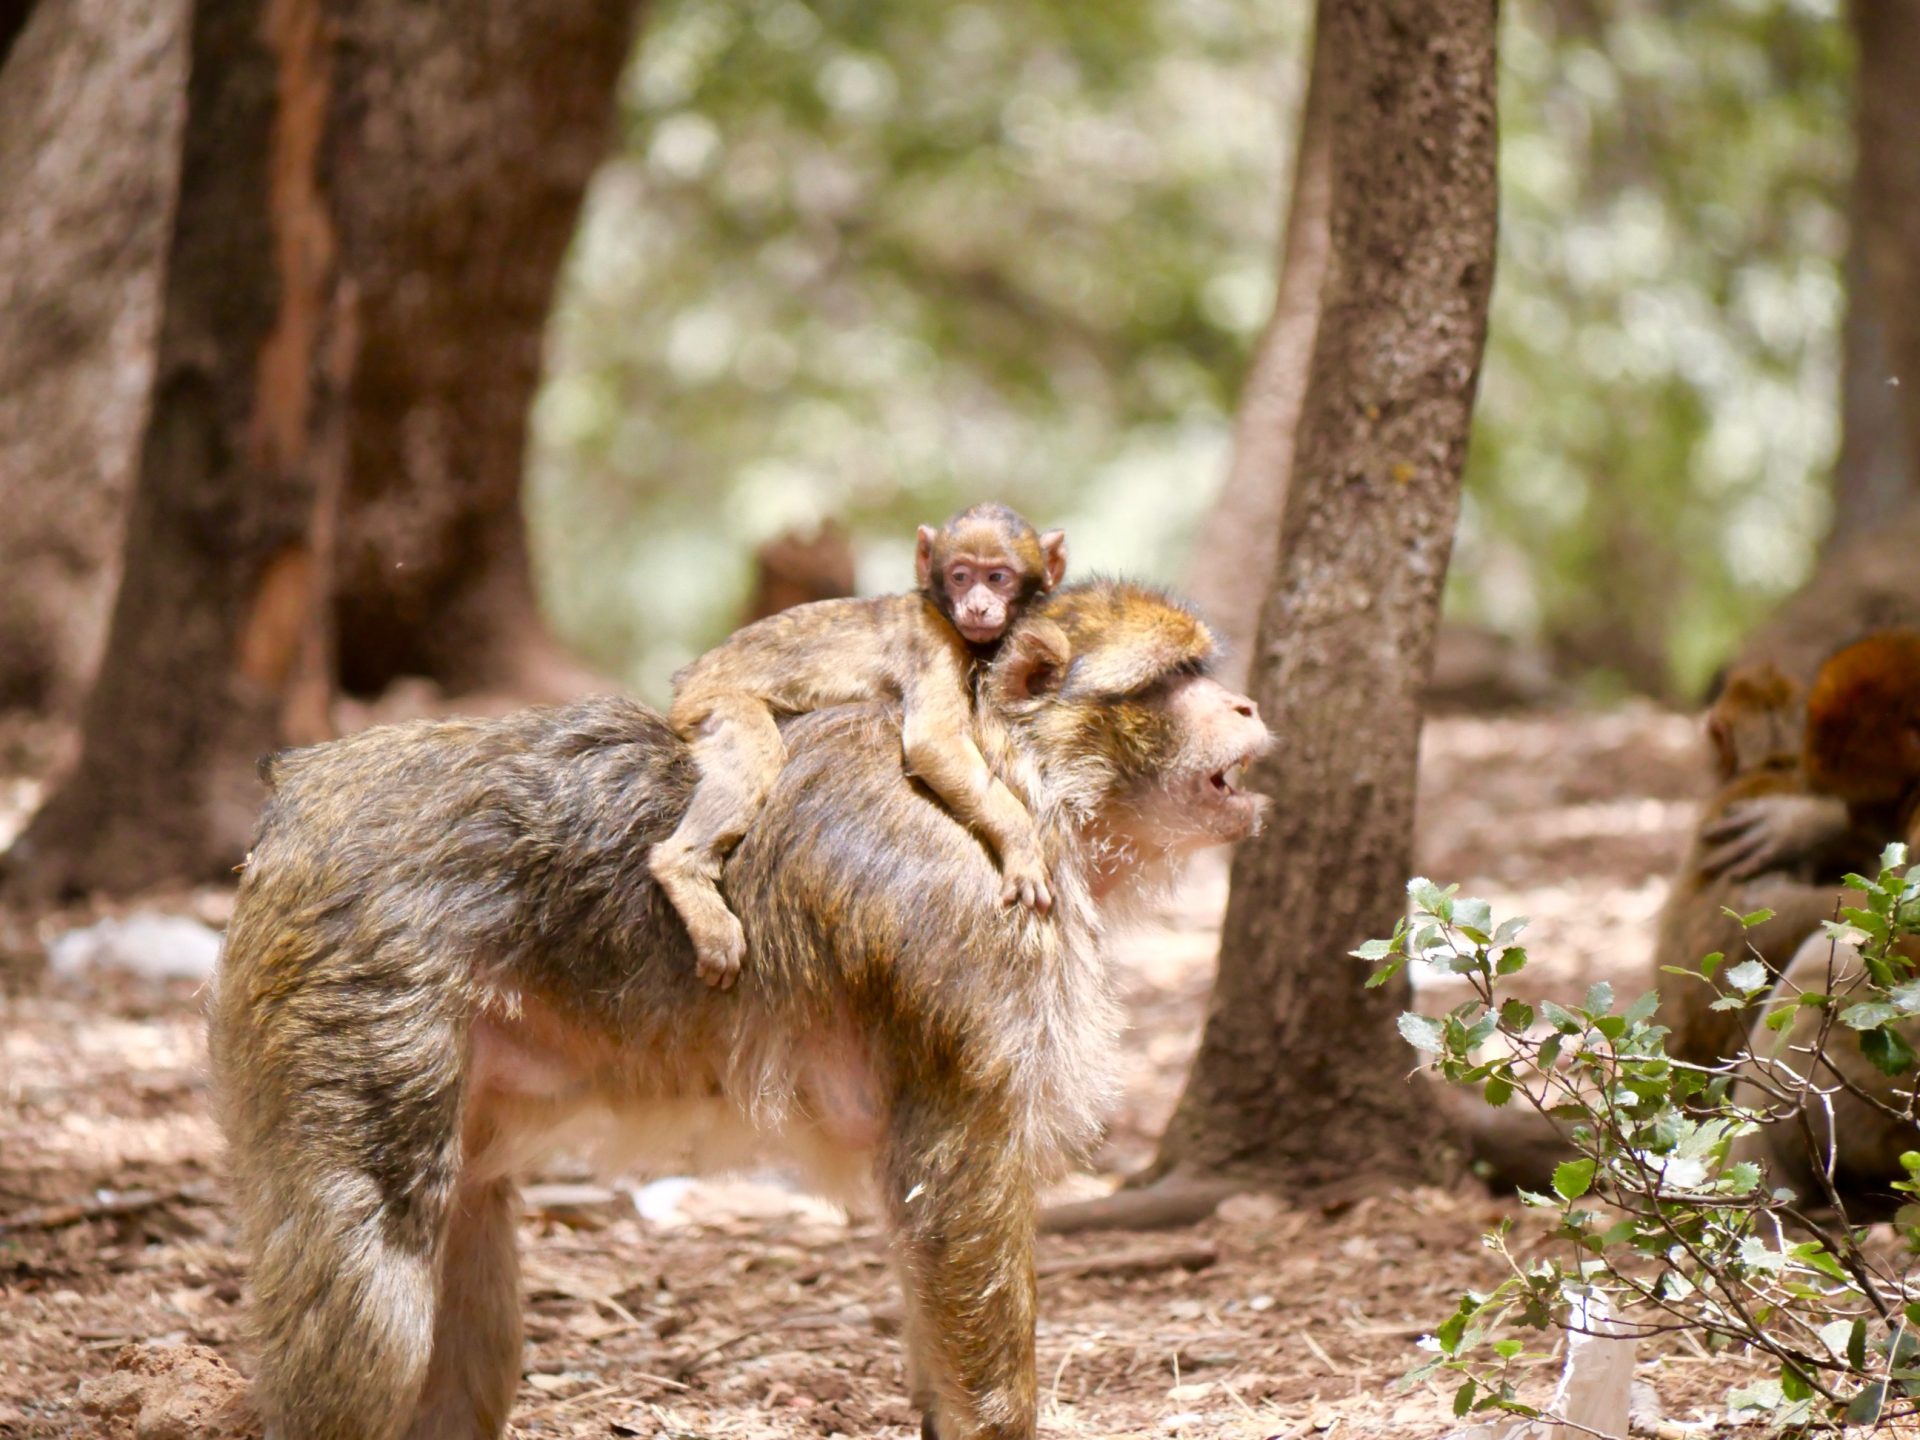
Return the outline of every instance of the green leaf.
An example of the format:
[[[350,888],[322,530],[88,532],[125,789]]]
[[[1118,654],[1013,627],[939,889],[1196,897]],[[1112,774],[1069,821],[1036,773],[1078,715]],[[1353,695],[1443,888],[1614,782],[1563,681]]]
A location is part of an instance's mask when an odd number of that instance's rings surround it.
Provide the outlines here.
[[[1564,1162],[1557,1166],[1552,1177],[1553,1188],[1565,1201],[1577,1200],[1589,1191],[1595,1171],[1595,1161],[1589,1157]]]
[[[1453,1414],[1457,1417],[1465,1416],[1471,1408],[1477,1388],[1476,1380],[1468,1377],[1457,1390],[1453,1398]]]
[[[1396,956],[1377,968],[1369,975],[1364,988],[1370,989],[1377,988],[1402,970],[1408,961],[1406,956]]]
[[[1746,994],[1752,994],[1767,986],[1771,978],[1765,966],[1756,960],[1749,959],[1735,966],[1726,973],[1725,980],[1728,985]]]
[[[1551,1068],[1557,1060],[1562,1046],[1562,1038],[1558,1033],[1549,1036],[1540,1043],[1536,1055],[1536,1064],[1543,1071]]]
[[[1530,922],[1527,917],[1513,917],[1501,923],[1494,933],[1492,942],[1497,945],[1509,945],[1526,929]]]
[[[1497,1108],[1504,1106],[1510,1100],[1515,1088],[1513,1082],[1505,1076],[1497,1074],[1487,1079],[1483,1093],[1487,1105]]]
[[[1410,1012],[1404,1012],[1398,1017],[1397,1027],[1402,1037],[1413,1047],[1426,1053],[1441,1054],[1445,1052],[1445,1025],[1442,1021]]]
[[[1711,979],[1725,959],[1724,953],[1716,951],[1702,957],[1699,963],[1699,973],[1705,977]]]
[[[1651,1019],[1658,1007],[1659,995],[1657,991],[1647,991],[1637,998],[1625,1013],[1624,1017],[1630,1025],[1636,1025]]]
[[[1866,1348],[1866,1329],[1864,1317],[1854,1317],[1846,1348],[1846,1353],[1849,1363],[1857,1370],[1864,1371],[1867,1365]]]
[[[1564,1034],[1578,1034],[1586,1028],[1583,1020],[1555,1002],[1548,1000],[1542,1002],[1541,1011],[1548,1022]]]
[[[1483,938],[1475,943],[1490,943],[1490,938],[1483,933],[1492,929],[1491,908],[1487,901],[1473,898],[1460,898],[1455,901],[1453,914],[1456,927],[1482,932]]]
[[[1789,1362],[1783,1362],[1780,1368],[1779,1377],[1783,1397],[1791,1402],[1810,1398],[1814,1392],[1804,1375]]]
[[[1846,1420],[1850,1425],[1872,1425],[1878,1421],[1885,1399],[1885,1382],[1877,1381],[1864,1386],[1854,1397],[1847,1407]]]
[[[1807,1265],[1832,1279],[1844,1282],[1850,1278],[1837,1259],[1817,1242],[1810,1242],[1804,1245],[1794,1247],[1793,1255]]]
[[[1758,1187],[1761,1177],[1758,1165],[1751,1162],[1741,1162],[1730,1166],[1724,1171],[1721,1178],[1723,1185],[1728,1192],[1736,1195],[1749,1193]]]
[[[1902,1075],[1914,1066],[1916,1058],[1913,1048],[1898,1031],[1884,1028],[1862,1032],[1859,1036],[1860,1049],[1867,1059],[1884,1074],[1894,1077]]]
[[[1494,1341],[1492,1348],[1501,1359],[1509,1361],[1518,1357],[1524,1346],[1519,1339],[1510,1338]]]
[[[1591,1015],[1601,1015],[1610,1012],[1613,1004],[1613,992],[1611,984],[1605,981],[1599,981],[1590,986],[1585,998],[1583,1008]]]
[[[1779,1006],[1767,1013],[1763,1022],[1768,1029],[1776,1033],[1785,1029],[1797,1015],[1799,1007],[1795,1006]]]
[[[1753,928],[1773,918],[1775,912],[1767,908],[1762,908],[1738,917],[1743,928]]]
[[[1352,957],[1366,960],[1379,960],[1397,952],[1397,948],[1393,941],[1381,939],[1372,939],[1365,942],[1358,948],[1349,952]]]
[[[1500,1021],[1509,1029],[1516,1032],[1524,1032],[1533,1024],[1535,1012],[1532,1006],[1516,998],[1510,998],[1500,1006]]]
[[[1413,903],[1421,912],[1436,913],[1443,902],[1444,896],[1440,888],[1431,881],[1423,877],[1414,877],[1408,881],[1407,892]]]
[[[1506,976],[1516,973],[1525,968],[1527,957],[1524,947],[1510,945],[1503,950],[1495,966],[1496,974]]]
[[[1871,1030],[1899,1017],[1900,1011],[1895,1005],[1879,1002],[1864,1002],[1849,1006],[1840,1013],[1839,1018],[1841,1022],[1856,1030]]]

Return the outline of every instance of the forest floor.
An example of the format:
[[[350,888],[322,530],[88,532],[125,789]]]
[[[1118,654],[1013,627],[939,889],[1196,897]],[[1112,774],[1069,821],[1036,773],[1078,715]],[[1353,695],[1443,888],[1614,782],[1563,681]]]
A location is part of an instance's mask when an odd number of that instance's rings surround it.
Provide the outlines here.
[[[219,925],[230,896],[208,889],[37,917],[27,943],[0,950],[0,1436],[131,1436],[144,1373],[156,1373],[141,1436],[246,1434],[198,1414],[247,1366],[240,1305],[246,1271],[223,1200],[218,1134],[208,1106],[200,987],[92,967],[54,977],[28,957],[57,935],[108,914],[155,910]],[[1324,1212],[1246,1196],[1191,1231],[1043,1238],[1039,1349],[1042,1431],[1056,1437],[1437,1437],[1454,1428],[1447,1387],[1394,1385],[1423,1356],[1415,1341],[1451,1311],[1460,1290],[1498,1279],[1478,1237],[1505,1217],[1519,1216],[1523,1247],[1538,1237],[1522,1209],[1467,1182],[1454,1189],[1396,1192]],[[896,1311],[877,1233],[766,1179],[602,1185],[584,1174],[555,1173],[530,1189],[522,1232],[529,1335],[514,1436],[907,1437],[918,1433],[904,1398]],[[1426,729],[1418,868],[1532,920],[1529,977],[1540,993],[1576,997],[1598,978],[1638,994],[1666,876],[1681,853],[1705,766],[1693,721],[1649,708],[1437,721]],[[1131,1016],[1125,1097],[1092,1173],[1072,1180],[1067,1195],[1095,1195],[1150,1158],[1193,1053],[1210,983],[1226,871],[1202,866],[1156,925],[1119,942],[1114,956]],[[1700,1433],[1746,1367],[1675,1349],[1640,1359],[1663,1435]],[[30,805],[59,738],[34,731],[0,736],[0,845]],[[1533,1365],[1533,1384],[1544,1398],[1558,1364],[1551,1354]],[[1421,1003],[1440,1009],[1453,998],[1427,990]]]

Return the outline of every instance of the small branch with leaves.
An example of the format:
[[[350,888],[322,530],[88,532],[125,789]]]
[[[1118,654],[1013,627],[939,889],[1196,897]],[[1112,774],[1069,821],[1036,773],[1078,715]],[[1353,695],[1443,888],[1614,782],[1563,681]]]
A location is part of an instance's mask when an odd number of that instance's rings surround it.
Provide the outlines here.
[[[1488,1105],[1530,1104],[1564,1128],[1574,1153],[1553,1172],[1550,1193],[1521,1193],[1522,1202],[1550,1212],[1561,1250],[1524,1261],[1509,1249],[1510,1222],[1484,1240],[1506,1265],[1507,1278],[1488,1292],[1468,1292],[1427,1342],[1434,1353],[1407,1380],[1456,1375],[1455,1413],[1499,1411],[1538,1417],[1515,1392],[1525,1332],[1578,1327],[1574,1317],[1602,1305],[1615,1334],[1640,1337],[1688,1331],[1707,1346],[1761,1354],[1777,1365],[1777,1377],[1731,1391],[1728,1407],[1787,1430],[1824,1431],[1920,1413],[1920,1293],[1913,1267],[1920,1236],[1920,1122],[1915,1121],[1915,1038],[1920,1036],[1920,875],[1908,878],[1905,846],[1889,846],[1876,878],[1846,877],[1859,899],[1826,926],[1826,988],[1774,977],[1756,958],[1703,957],[1696,969],[1669,969],[1684,982],[1714,986],[1713,1008],[1754,1012],[1748,1046],[1715,1065],[1670,1057],[1655,991],[1618,1008],[1610,985],[1594,984],[1579,1005],[1533,1004],[1507,992],[1527,962],[1521,917],[1496,923],[1487,904],[1418,878],[1410,883],[1411,911],[1389,939],[1370,941],[1354,954],[1375,964],[1371,987],[1416,961],[1464,981],[1472,995],[1441,1016],[1403,1014],[1399,1031],[1445,1081],[1477,1087]],[[1880,1175],[1863,1176],[1846,1164],[1844,1115],[1868,1115],[1898,1140]],[[1892,1237],[1871,1234],[1849,1208],[1870,1190],[1895,1203]],[[1762,911],[1736,918],[1749,930],[1772,917]]]

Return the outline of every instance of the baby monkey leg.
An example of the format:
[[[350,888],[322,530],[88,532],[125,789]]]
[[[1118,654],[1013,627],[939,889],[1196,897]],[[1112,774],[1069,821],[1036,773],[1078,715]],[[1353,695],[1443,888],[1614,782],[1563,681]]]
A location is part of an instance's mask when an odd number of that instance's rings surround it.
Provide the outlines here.
[[[649,860],[650,871],[682,918],[695,948],[699,973],[709,984],[724,988],[734,983],[747,946],[743,928],[722,897],[718,883],[724,860],[755,818],[784,762],[786,750],[771,711],[762,701],[741,694],[717,698],[690,745],[701,774],[684,819],[670,837],[655,846]]]

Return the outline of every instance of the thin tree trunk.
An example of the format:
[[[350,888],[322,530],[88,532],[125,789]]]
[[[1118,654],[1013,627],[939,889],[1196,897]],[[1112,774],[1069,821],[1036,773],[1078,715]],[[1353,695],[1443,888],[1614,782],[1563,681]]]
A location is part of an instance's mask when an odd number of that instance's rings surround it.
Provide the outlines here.
[[[1258,621],[1279,550],[1281,521],[1312,354],[1329,241],[1330,163],[1329,118],[1331,83],[1320,60],[1322,40],[1316,31],[1297,131],[1292,185],[1282,241],[1274,310],[1260,338],[1240,396],[1229,472],[1195,542],[1186,588],[1223,642],[1222,681],[1237,688],[1247,683]]]
[[[1908,460],[1898,387],[1891,385],[1885,324],[1869,277],[1860,201],[1857,195],[1845,262],[1846,306],[1842,330],[1840,447],[1833,474],[1834,513],[1822,556],[1834,554],[1856,537],[1876,533],[1920,498],[1920,482]]]
[[[1854,220],[1864,231],[1865,265],[1877,314],[1884,317],[1886,356],[1901,413],[1905,455],[1910,463],[1920,455],[1920,143],[1920,84],[1920,14],[1910,0],[1856,0],[1851,9],[1859,53],[1857,116],[1858,149]]]
[[[1217,981],[1200,1050],[1152,1174],[1157,1176],[1245,1175],[1301,1190],[1376,1186],[1435,1174],[1441,1136],[1421,1092],[1404,1082],[1410,1064],[1393,1022],[1411,996],[1403,983],[1365,992],[1361,967],[1347,953],[1369,937],[1388,934],[1403,911],[1410,859],[1420,696],[1429,673],[1486,328],[1495,244],[1495,3],[1487,0],[1321,0],[1318,17],[1332,99],[1331,253],[1300,436],[1282,527],[1287,543],[1261,618],[1253,681],[1281,742],[1255,782],[1277,798],[1273,825],[1236,855]]]
[[[7,855],[10,889],[31,896],[221,873],[240,858],[260,797],[253,762],[272,747],[325,734],[337,663],[383,652],[438,679],[477,682],[500,672],[478,658],[490,641],[511,658],[533,647],[534,626],[517,480],[548,295],[590,170],[608,135],[614,79],[629,47],[630,0],[482,0],[456,8],[361,0],[207,0],[193,7],[184,151],[151,407],[129,521],[124,573],[99,676],[85,710],[80,761]]]

